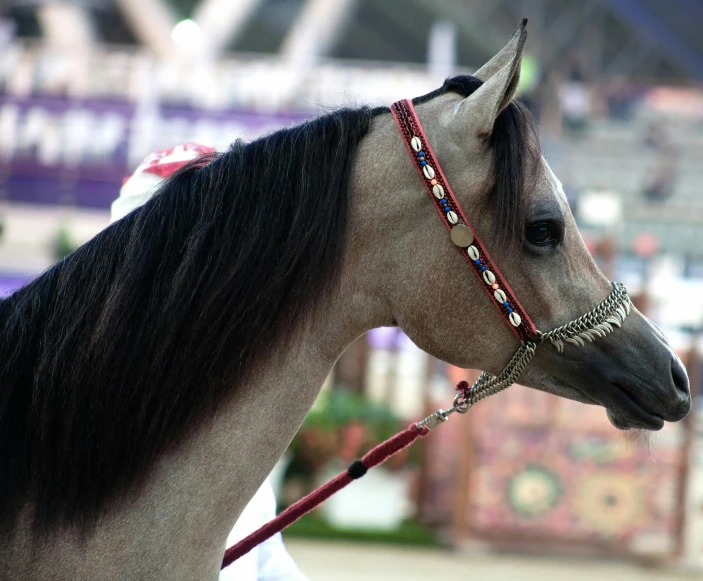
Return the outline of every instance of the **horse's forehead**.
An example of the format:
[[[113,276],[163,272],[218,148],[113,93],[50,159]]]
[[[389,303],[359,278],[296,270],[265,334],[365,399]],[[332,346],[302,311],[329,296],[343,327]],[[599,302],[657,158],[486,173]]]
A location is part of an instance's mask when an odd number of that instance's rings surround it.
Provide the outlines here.
[[[561,207],[567,207],[568,203],[566,195],[561,182],[553,172],[546,159],[540,156],[541,171],[537,172],[538,180],[536,191],[538,196],[556,196]]]

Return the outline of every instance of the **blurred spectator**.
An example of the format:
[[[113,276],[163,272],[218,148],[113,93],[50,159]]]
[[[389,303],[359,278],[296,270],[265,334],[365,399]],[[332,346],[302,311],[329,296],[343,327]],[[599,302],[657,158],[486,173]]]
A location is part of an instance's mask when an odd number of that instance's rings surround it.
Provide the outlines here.
[[[5,49],[10,46],[10,44],[14,38],[15,34],[16,27],[14,22],[8,19],[0,17],[0,49]]]
[[[644,145],[652,149],[659,151],[668,151],[672,145],[670,136],[664,123],[660,121],[651,121],[647,127],[644,138]]]
[[[567,77],[566,82],[559,88],[559,97],[562,113],[564,125],[568,130],[575,134],[581,134],[587,127],[591,111],[591,106],[589,92],[584,76],[581,69],[578,65],[572,65]]]
[[[633,85],[625,76],[618,75],[606,81],[603,91],[603,97],[607,111],[607,115],[610,119],[620,121],[627,121],[631,119],[634,113],[641,96],[641,90]]]
[[[280,532],[259,545],[225,569],[219,576],[219,581],[307,581],[306,577],[298,570],[291,556],[287,552]],[[244,509],[227,540],[227,547],[231,546],[271,520],[276,516],[276,501],[271,484],[267,480]]]
[[[676,167],[674,154],[670,151],[664,151],[661,155],[654,172],[646,184],[644,190],[644,195],[647,200],[654,202],[663,201],[671,197],[673,190],[676,177]]]

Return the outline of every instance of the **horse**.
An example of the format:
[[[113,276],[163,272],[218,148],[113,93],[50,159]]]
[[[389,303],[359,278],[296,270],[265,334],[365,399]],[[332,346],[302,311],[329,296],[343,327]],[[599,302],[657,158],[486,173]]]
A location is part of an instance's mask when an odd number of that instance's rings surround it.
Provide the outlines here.
[[[279,459],[311,407],[327,375],[346,346],[374,327],[398,326],[424,351],[456,366],[498,373],[520,346],[437,221],[388,108],[344,108],[229,149],[181,169],[148,202],[103,231],[32,282],[0,302],[0,578],[14,580],[167,580],[217,579],[228,534],[241,511]],[[588,252],[572,217],[561,185],[541,153],[533,120],[515,97],[526,30],[524,21],[506,46],[472,76],[451,77],[438,90],[412,100],[428,138],[472,224],[539,328],[552,329],[599,304],[613,289]],[[661,332],[634,307],[615,334],[564,351],[538,349],[519,383],[583,403],[603,406],[616,428],[656,430],[687,415],[692,402],[685,369]]]

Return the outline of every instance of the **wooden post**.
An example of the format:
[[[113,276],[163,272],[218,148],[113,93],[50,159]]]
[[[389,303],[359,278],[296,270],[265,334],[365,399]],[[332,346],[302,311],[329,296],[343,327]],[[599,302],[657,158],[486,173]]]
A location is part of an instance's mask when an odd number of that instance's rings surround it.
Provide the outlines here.
[[[351,344],[347,349],[340,357],[335,367],[334,374],[335,384],[344,386],[357,393],[363,393],[365,386],[367,368],[369,352],[368,338],[364,335]]]
[[[682,452],[682,460],[679,470],[679,480],[677,490],[676,539],[673,557],[679,558],[685,555],[686,543],[687,507],[688,486],[690,475],[690,460],[696,431],[695,427],[696,415],[695,411],[697,403],[695,390],[700,386],[702,369],[700,358],[697,349],[697,345],[703,333],[703,329],[699,329],[693,336],[689,350],[685,357],[685,362],[688,373],[693,399],[694,397],[692,411],[682,422],[684,433],[684,442]]]
[[[457,464],[454,485],[452,513],[453,517],[452,526],[452,536],[454,541],[470,538],[471,534],[471,526],[470,517],[472,468],[475,462],[475,443],[473,435],[473,427],[474,417],[470,410],[467,414],[452,418],[460,424],[460,431],[459,444],[457,448]],[[473,384],[481,373],[475,370],[466,372],[466,380]]]
[[[426,512],[430,487],[429,454],[429,448],[428,439],[420,440],[416,445],[420,448],[419,456],[420,468],[420,473],[418,479],[418,491],[417,496],[418,516],[421,521],[429,520],[429,516]],[[425,417],[433,412],[430,388],[433,376],[438,366],[438,360],[431,356],[428,356],[425,374],[425,384],[423,392],[423,409],[422,416]]]

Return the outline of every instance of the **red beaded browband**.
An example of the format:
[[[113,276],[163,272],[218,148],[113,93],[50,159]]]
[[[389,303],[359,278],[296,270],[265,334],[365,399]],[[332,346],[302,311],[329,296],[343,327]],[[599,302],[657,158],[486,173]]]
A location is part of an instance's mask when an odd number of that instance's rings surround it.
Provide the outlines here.
[[[496,308],[510,329],[523,341],[535,340],[539,335],[536,327],[521,305],[504,277],[477,236],[452,191],[428,140],[410,100],[401,100],[391,105],[391,111],[410,156],[437,210],[450,233],[452,242],[458,246]]]

